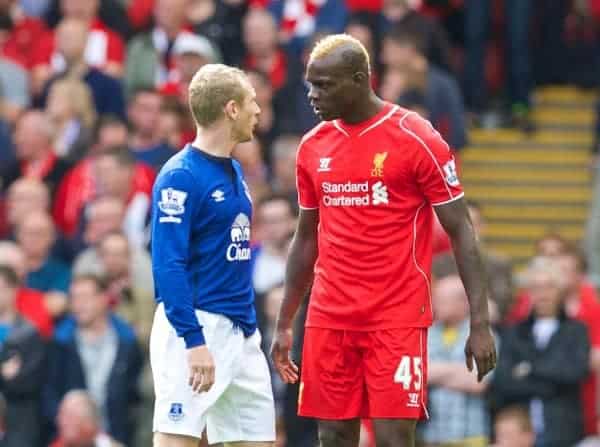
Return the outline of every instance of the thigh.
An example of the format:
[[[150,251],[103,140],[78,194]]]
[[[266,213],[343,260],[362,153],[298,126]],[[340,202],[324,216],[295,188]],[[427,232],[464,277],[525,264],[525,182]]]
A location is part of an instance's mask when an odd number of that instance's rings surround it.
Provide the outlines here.
[[[415,444],[416,420],[406,419],[374,419],[373,422],[377,447],[414,447]]]
[[[227,443],[223,444],[223,447],[271,447],[273,446],[273,442],[233,442],[231,443]]]
[[[154,433],[153,440],[153,447],[199,447],[199,440],[194,437],[190,437],[182,435],[178,435],[161,433]]]
[[[318,427],[320,447],[358,447],[360,436],[360,419],[336,420],[326,420],[322,419],[318,421]]]
[[[364,348],[364,363],[367,398],[368,417],[386,419],[422,419],[426,414],[427,341],[427,328],[402,328],[396,329],[375,331],[367,333]]]
[[[243,351],[233,364],[234,373],[232,381],[228,387],[208,412],[207,427],[208,440],[210,444],[219,443],[242,445],[255,445],[268,445],[275,440],[275,412],[270,373],[266,359],[261,347],[261,338],[258,329],[252,336],[244,340]]]
[[[335,420],[356,418],[362,415],[364,407],[364,375],[360,353],[354,343],[355,334],[346,331],[307,327],[305,333],[302,362],[301,378],[298,401],[299,415],[318,419]]]
[[[188,382],[189,368],[184,340],[178,336],[166,317],[163,305],[158,305],[151,333],[150,348],[150,358],[154,383],[155,399],[153,421],[153,431],[164,434],[180,435],[200,439],[206,424],[208,411],[225,391],[232,381],[232,359],[238,357],[242,348],[243,337],[234,333],[230,324],[224,317],[197,311],[198,319],[202,325],[207,344],[215,363],[215,383],[208,392],[199,394],[192,392]]]

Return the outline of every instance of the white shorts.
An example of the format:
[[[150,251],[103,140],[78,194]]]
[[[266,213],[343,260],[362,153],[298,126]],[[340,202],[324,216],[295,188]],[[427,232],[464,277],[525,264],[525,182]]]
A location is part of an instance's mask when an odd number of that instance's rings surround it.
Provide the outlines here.
[[[215,382],[209,391],[200,394],[194,393],[188,383],[189,371],[184,340],[178,336],[166,317],[162,302],[156,309],[150,340],[150,361],[154,378],[155,400],[153,431],[169,434],[177,434],[200,438],[206,426],[209,444],[242,441],[267,442],[275,440],[275,414],[269,367],[260,346],[261,339],[258,329],[250,338],[245,338],[242,331],[224,316],[197,310],[196,315],[202,326],[207,345],[215,363]]]

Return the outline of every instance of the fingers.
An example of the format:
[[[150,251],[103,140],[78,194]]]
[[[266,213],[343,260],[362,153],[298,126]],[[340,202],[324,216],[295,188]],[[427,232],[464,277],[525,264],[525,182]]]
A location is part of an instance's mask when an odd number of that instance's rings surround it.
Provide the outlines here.
[[[469,372],[472,372],[473,370],[473,356],[470,350],[470,349],[467,348],[465,351],[466,361],[466,365]]]
[[[214,366],[203,366],[194,368],[190,370],[189,384],[193,392],[197,393],[206,392],[211,388],[214,383],[215,379],[215,370]]]
[[[280,375],[285,383],[297,383],[299,376],[298,372],[298,368],[296,364],[288,358],[286,364],[282,364],[277,368]]]
[[[284,382],[287,383],[293,383],[297,382],[299,376],[298,373],[298,366],[289,358],[289,349],[283,348],[276,344],[272,348],[272,359],[276,369]]]
[[[493,370],[496,365],[496,354],[495,350],[493,350],[476,359],[478,376],[478,382],[481,382],[485,376],[492,370]]]

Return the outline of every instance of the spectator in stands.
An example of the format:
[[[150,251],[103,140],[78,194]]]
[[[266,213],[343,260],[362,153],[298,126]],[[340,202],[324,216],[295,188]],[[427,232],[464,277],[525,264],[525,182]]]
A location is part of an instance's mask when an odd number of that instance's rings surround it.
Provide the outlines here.
[[[274,102],[274,92],[269,78],[264,72],[253,70],[247,72],[248,78],[256,92],[256,100],[261,110],[258,120],[255,135],[265,149],[265,162],[270,165],[271,159],[271,154],[270,149],[274,140],[278,135],[281,129],[280,118]]]
[[[288,245],[296,225],[296,212],[294,204],[287,195],[270,195],[263,198],[256,206],[258,240],[260,244],[254,251],[254,261],[253,284],[255,291],[261,296],[276,285],[282,283],[284,279]]]
[[[492,447],[534,447],[535,443],[535,436],[529,414],[528,409],[518,406],[509,406],[502,410],[496,415],[494,423],[494,431],[496,436],[496,442]]]
[[[43,293],[46,305],[52,317],[56,319],[64,314],[67,309],[67,295],[70,279],[70,268],[52,255],[52,249],[56,241],[56,233],[54,224],[51,217],[47,211],[40,210],[29,213],[17,224],[16,235],[17,241],[25,254],[27,265],[26,286]]]
[[[123,202],[114,197],[107,196],[98,198],[90,204],[87,210],[87,218],[85,234],[85,240],[89,245],[87,249],[80,253],[73,265],[73,274],[89,274],[104,275],[103,265],[97,250],[97,244],[107,235],[113,232],[123,231],[124,208]],[[153,287],[151,264],[149,253],[142,248],[129,243],[131,251],[130,268],[132,276],[132,281],[137,284],[145,284],[149,287]]]
[[[468,302],[465,290],[457,273],[436,281],[432,290],[435,321],[428,334],[428,408],[431,417],[422,427],[421,434],[426,446],[434,446],[448,444],[466,446],[487,445],[489,434],[489,418],[483,394],[487,387],[489,379],[479,382],[464,366],[464,346],[469,334]]]
[[[110,114],[124,118],[125,112],[125,104],[121,82],[86,62],[86,46],[90,36],[89,30],[85,21],[77,18],[64,18],[56,27],[56,44],[57,50],[64,58],[64,68],[48,79],[44,86],[38,101],[39,105],[44,105],[51,85],[57,79],[64,77],[77,78],[86,83],[92,93],[96,110],[99,115]]]
[[[182,34],[191,32],[187,29],[186,8],[188,0],[155,0],[154,5],[154,26],[151,31],[134,37],[129,43],[127,49],[127,60],[125,80],[128,95],[140,89],[153,89],[169,81],[171,71],[174,67],[173,49],[176,39]]]
[[[178,102],[168,99],[163,102],[163,106],[161,109],[159,126],[161,139],[168,145],[175,150],[177,150],[192,142],[194,138],[190,132],[191,130],[189,119],[186,109]]]
[[[4,265],[9,267],[16,272],[19,283],[16,299],[16,306],[21,315],[35,326],[39,333],[45,338],[50,338],[53,330],[53,322],[44,298],[44,294],[38,291],[25,287],[24,283],[27,271],[25,253],[16,243],[8,241],[0,241],[0,265]]]
[[[133,409],[138,397],[137,385],[142,364],[142,357],[134,331],[128,324],[112,314],[105,284],[100,278],[93,275],[74,276],[70,290],[70,302],[73,318],[65,320],[57,327],[53,348],[50,355],[50,365],[46,380],[44,409],[50,422],[56,420],[59,404],[67,392],[77,389],[86,389],[98,408],[102,430],[121,443],[129,445],[133,430]]]
[[[0,118],[7,123],[13,125],[17,120],[20,115],[30,104],[29,81],[28,71],[17,63],[3,56],[0,56]]]
[[[48,447],[86,447],[90,446],[101,447],[123,447],[123,445],[115,441],[102,431],[101,424],[101,419],[98,408],[90,394],[82,390],[72,390],[65,394],[60,404],[57,416],[56,423],[58,430],[58,438]]]
[[[95,169],[97,177],[97,195],[106,195],[115,197],[124,202],[126,206],[123,224],[123,228],[131,244],[136,247],[146,246],[148,241],[147,223],[151,206],[150,198],[151,194],[151,183],[138,188],[138,183],[145,179],[136,178],[136,162],[131,153],[125,148],[117,148],[98,155],[95,161]]]
[[[196,126],[192,116],[188,112],[188,87],[195,73],[205,64],[219,62],[220,56],[215,49],[214,45],[207,38],[189,33],[181,33],[177,38],[173,46],[173,69],[168,80],[159,86],[158,90],[163,97],[163,106],[167,106],[166,110],[178,111],[178,119],[184,141],[179,141],[175,144],[171,143],[172,147],[179,148],[195,139]]]
[[[146,90],[139,90],[133,93],[128,106],[128,116],[131,129],[130,134],[129,149],[136,160],[147,164],[157,170],[175,153],[175,149],[167,144],[162,138],[160,124],[162,100],[161,96],[155,89],[148,89]]]
[[[558,233],[551,231],[545,234],[536,241],[534,245],[535,256],[548,256],[552,257],[563,253],[567,250],[569,246],[569,242],[562,236]]]
[[[6,400],[0,392],[0,447],[6,447],[6,421],[7,407]]]
[[[562,273],[561,277],[565,288],[565,311],[568,317],[581,322],[586,326],[591,345],[590,360],[590,373],[583,385],[581,395],[583,410],[585,434],[589,435],[596,434],[598,416],[598,407],[600,397],[597,388],[600,378],[600,300],[594,286],[585,279],[585,261],[580,252],[573,248],[569,248],[564,253],[557,256],[557,261]]]
[[[215,0],[191,0],[188,8],[189,12],[188,16],[194,31],[198,34],[205,36],[215,43],[222,54],[224,61],[227,65],[239,66],[243,59],[244,53],[244,49],[242,41],[242,20],[247,11],[249,6],[247,2],[239,0],[227,0],[223,1]]]
[[[2,442],[3,446],[13,447],[36,446],[40,440],[41,424],[39,412],[40,396],[45,377],[46,347],[35,328],[23,317],[17,308],[16,302],[19,285],[19,278],[13,269],[4,265],[0,265],[0,391],[6,400],[7,405],[6,418],[6,435]]]
[[[555,259],[538,257],[533,259],[528,268],[526,285],[532,300],[533,309],[529,319],[509,329],[502,340],[498,362],[492,382],[494,404],[500,409],[513,404],[525,405],[529,411],[536,437],[536,446],[571,446],[583,438],[583,417],[580,396],[580,388],[589,371],[590,344],[585,325],[567,317],[563,310],[564,293],[561,269]]]
[[[74,168],[62,182],[58,191],[53,210],[54,219],[58,227],[67,237],[72,239],[78,237],[78,231],[84,227],[84,211],[88,203],[102,195],[114,195],[127,203],[127,225],[126,232],[131,242],[137,245],[144,244],[146,240],[145,232],[139,230],[145,227],[144,209],[149,208],[149,198],[156,171],[144,163],[136,162],[125,146],[107,147],[100,141],[94,148],[95,154],[83,160]],[[122,134],[118,124],[114,131],[114,135],[106,134],[101,138],[121,138]]]
[[[283,49],[279,47],[277,24],[274,17],[268,10],[260,8],[251,8],[243,19],[243,39],[247,52],[243,65],[244,70],[252,70],[261,72],[268,76],[273,90],[274,106],[277,112],[277,118],[280,124],[279,132],[302,132],[309,129],[299,129],[298,108],[297,103],[300,96],[304,96],[303,70],[299,59],[295,57],[290,53],[285,53]]]
[[[17,179],[22,176],[42,180],[49,188],[52,195],[61,179],[70,167],[69,163],[57,156],[52,147],[54,133],[48,116],[40,111],[29,111],[21,116],[17,123],[14,136],[16,151],[17,161],[7,166],[0,167],[0,191],[4,191]]]
[[[216,63],[220,62],[220,57],[213,45],[206,37],[195,35],[191,33],[181,33],[176,39],[173,45],[173,69],[170,77],[165,83],[159,86],[160,93],[164,95],[175,96],[183,106],[188,104],[188,86],[196,72],[204,65],[210,63]]]
[[[251,196],[254,203],[258,203],[270,192],[271,188],[267,180],[268,171],[263,159],[263,152],[259,140],[255,138],[253,140],[243,143],[238,144],[233,150],[232,155],[241,165],[244,173],[244,179],[250,191]]]
[[[427,58],[432,64],[450,73],[453,71],[453,65],[451,61],[451,49],[448,37],[443,27],[434,19],[424,15],[419,12],[416,7],[416,2],[409,0],[384,0],[381,12],[380,21],[381,19],[380,30],[383,33],[388,33],[395,29],[408,33],[422,36],[424,43],[424,51]]]
[[[98,11],[100,4],[100,0],[60,0],[60,10],[63,20],[78,20],[84,25],[85,34],[89,37],[83,47],[83,55],[86,64],[100,70],[109,76],[119,78],[123,75],[124,52],[124,43],[120,36],[105,25],[98,16]],[[56,30],[50,30],[40,43],[36,53],[36,60],[33,73],[36,83],[45,81],[55,75],[63,72],[69,65],[61,40],[61,36],[56,35],[60,32],[58,26]]]
[[[417,92],[423,95],[424,103],[428,118],[432,124],[442,135],[453,150],[457,151],[464,147],[467,142],[464,106],[458,85],[454,79],[446,72],[432,64],[426,57],[426,49],[424,39],[420,34],[405,30],[394,29],[384,37],[382,53],[382,61],[385,66],[384,79],[388,71],[395,72],[395,76],[401,75],[397,81],[400,94],[396,101],[401,105],[405,104],[404,95],[410,95]]]
[[[0,52],[7,58],[15,62],[25,69],[29,71],[34,64],[35,50],[39,44],[39,42],[47,32],[47,27],[40,19],[29,16],[23,7],[24,1],[14,0],[5,0],[0,3],[0,27],[2,30],[2,35],[0,38]]]
[[[115,313],[131,325],[135,331],[138,339],[144,347],[148,346],[155,305],[153,283],[141,282],[139,277],[133,276],[131,272],[132,258],[128,240],[122,232],[110,232],[99,241],[98,248],[98,253],[102,266],[102,270],[107,282],[107,292]]]
[[[296,181],[295,164],[296,152],[301,140],[299,136],[286,134],[280,136],[273,142],[272,151],[272,183],[273,190],[279,193],[288,195],[295,198],[296,194]]]
[[[40,180],[33,178],[21,177],[12,183],[8,189],[6,196],[6,218],[8,226],[7,237],[14,237],[14,232],[18,223],[22,221],[27,214],[38,211],[48,211],[50,208],[50,195],[48,187]]]
[[[86,84],[80,80],[67,78],[58,80],[50,87],[46,108],[55,130],[55,135],[53,147],[55,151],[60,157],[65,158],[72,162],[78,161],[86,155],[90,148],[96,119],[96,113],[92,95],[90,90]]]

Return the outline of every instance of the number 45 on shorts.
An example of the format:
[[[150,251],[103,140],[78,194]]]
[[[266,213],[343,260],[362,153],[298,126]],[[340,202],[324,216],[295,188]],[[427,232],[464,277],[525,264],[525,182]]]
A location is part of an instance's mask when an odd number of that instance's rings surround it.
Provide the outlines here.
[[[394,382],[402,384],[404,390],[409,390],[413,386],[415,391],[420,391],[422,384],[422,363],[420,357],[403,356],[400,361],[394,376]]]

